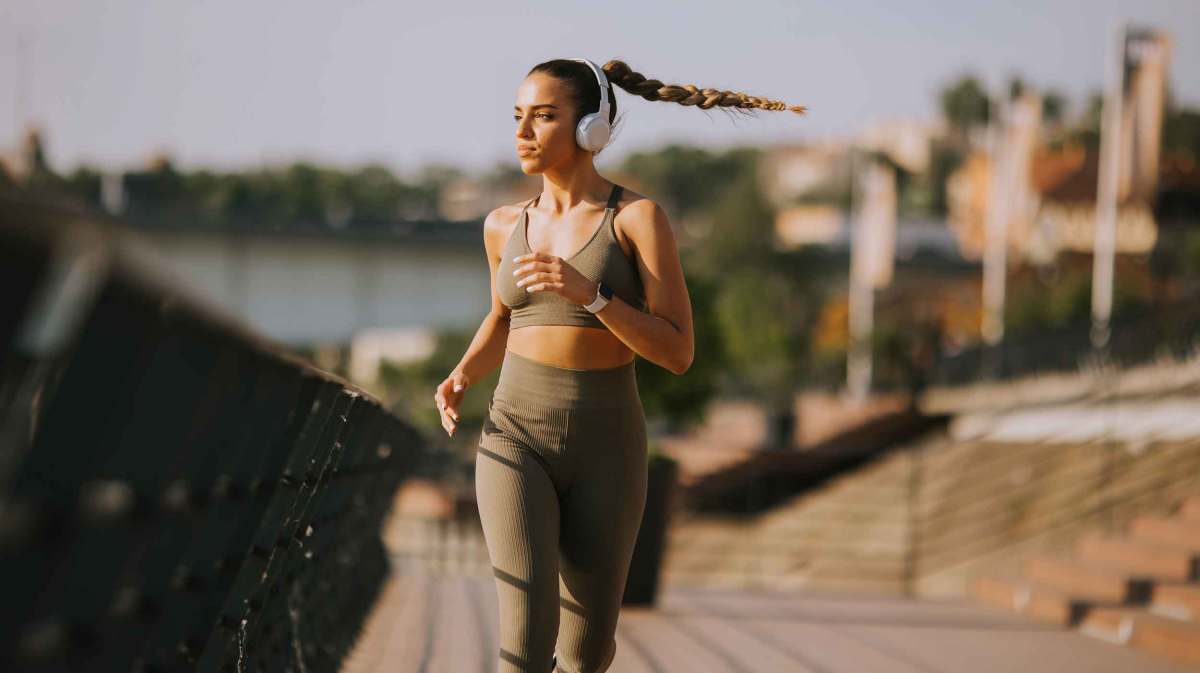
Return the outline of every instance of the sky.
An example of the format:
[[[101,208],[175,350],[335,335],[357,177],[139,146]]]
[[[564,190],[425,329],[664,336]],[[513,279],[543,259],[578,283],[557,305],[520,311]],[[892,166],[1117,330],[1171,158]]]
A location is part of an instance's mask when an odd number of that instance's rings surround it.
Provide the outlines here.
[[[1102,86],[1120,20],[1168,29],[1174,41],[1169,81],[1176,102],[1200,107],[1200,0],[907,0],[684,2],[457,1],[263,0],[118,1],[8,0],[0,6],[0,102],[0,148],[12,148],[30,121],[42,127],[49,161],[56,170],[69,171],[81,164],[110,169],[137,168],[156,152],[166,152],[182,168],[235,169],[304,159],[347,167],[378,161],[403,175],[433,161],[479,170],[507,162],[516,167],[512,107],[518,85],[533,64],[559,56],[625,60],[633,70],[665,82],[733,90],[809,107],[809,115],[757,110],[755,118],[648,100],[617,90],[620,123],[615,141],[596,160],[601,170],[629,154],[680,141],[713,147],[810,141],[856,133],[871,124],[898,118],[937,121],[937,91],[960,74],[973,73],[994,91],[1006,90],[1010,76],[1019,75],[1030,85],[1061,90],[1078,113],[1088,92]]]

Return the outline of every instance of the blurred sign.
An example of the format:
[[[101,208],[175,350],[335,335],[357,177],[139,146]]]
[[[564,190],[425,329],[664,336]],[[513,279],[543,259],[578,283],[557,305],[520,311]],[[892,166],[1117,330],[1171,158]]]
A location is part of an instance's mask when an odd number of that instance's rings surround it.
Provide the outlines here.
[[[852,281],[861,281],[874,288],[883,288],[890,284],[893,270],[897,200],[894,168],[876,161],[869,161],[859,176],[859,210],[852,236],[851,271]]]

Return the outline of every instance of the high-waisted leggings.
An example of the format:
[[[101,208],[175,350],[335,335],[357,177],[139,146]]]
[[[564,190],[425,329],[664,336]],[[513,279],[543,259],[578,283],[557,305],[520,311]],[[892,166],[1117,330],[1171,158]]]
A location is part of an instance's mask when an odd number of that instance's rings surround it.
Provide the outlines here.
[[[632,362],[614,368],[576,369],[556,367],[507,351],[480,438],[475,461],[475,487],[482,526],[498,592],[499,632],[498,673],[599,673],[610,668],[616,649],[615,633],[627,575],[646,500],[646,426]]]

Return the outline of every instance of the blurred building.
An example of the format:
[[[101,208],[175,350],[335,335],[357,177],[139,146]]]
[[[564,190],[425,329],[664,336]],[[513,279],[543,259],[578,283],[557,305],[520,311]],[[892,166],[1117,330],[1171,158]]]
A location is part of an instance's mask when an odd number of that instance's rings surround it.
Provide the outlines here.
[[[1002,218],[1009,249],[1015,259],[1044,265],[1061,251],[1092,252],[1100,154],[1075,143],[1052,149],[1045,144],[1041,131],[1040,99],[1029,92],[1010,102],[1007,116],[993,132],[989,148],[971,153],[947,183],[951,226],[965,258],[981,258],[988,215]],[[1145,254],[1154,248],[1160,226],[1155,217],[1163,160],[1160,156],[1169,38],[1153,30],[1130,31],[1125,44],[1125,73],[1121,121],[1116,253]]]
[[[15,147],[0,148],[0,169],[9,181],[20,184],[25,182],[32,176],[38,173],[44,173],[50,170],[46,160],[41,130],[36,127],[30,126],[23,134],[19,143]]]

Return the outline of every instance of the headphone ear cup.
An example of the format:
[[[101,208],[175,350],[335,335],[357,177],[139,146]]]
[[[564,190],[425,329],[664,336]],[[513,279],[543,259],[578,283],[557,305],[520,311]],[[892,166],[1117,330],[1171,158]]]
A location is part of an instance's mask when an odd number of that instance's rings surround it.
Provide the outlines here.
[[[576,140],[580,147],[586,150],[594,152],[603,148],[609,139],[611,130],[606,120],[602,119],[598,113],[589,113],[580,120],[576,130]]]

